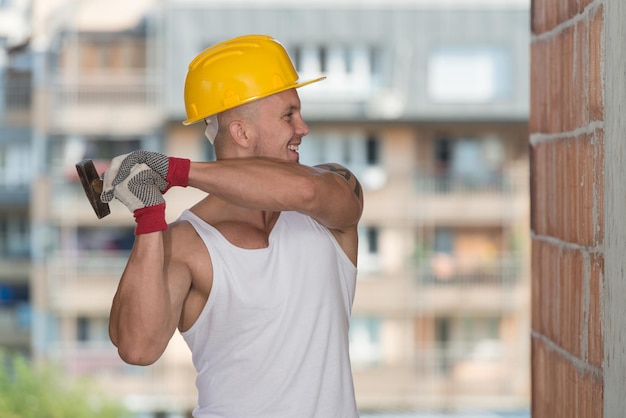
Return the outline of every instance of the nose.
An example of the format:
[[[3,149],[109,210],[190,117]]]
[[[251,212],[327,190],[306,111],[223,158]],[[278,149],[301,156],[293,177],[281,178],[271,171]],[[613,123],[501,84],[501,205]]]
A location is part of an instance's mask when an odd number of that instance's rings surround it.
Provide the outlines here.
[[[305,136],[309,134],[310,130],[308,126],[304,120],[301,115],[300,115],[297,126],[296,127],[296,133],[300,136]]]

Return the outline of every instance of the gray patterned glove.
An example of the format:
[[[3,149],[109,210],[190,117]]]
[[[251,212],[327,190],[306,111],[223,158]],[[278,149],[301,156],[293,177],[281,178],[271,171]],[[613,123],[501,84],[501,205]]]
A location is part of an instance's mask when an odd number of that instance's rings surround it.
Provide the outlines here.
[[[118,156],[111,161],[111,165],[104,177],[103,191],[110,191],[117,185],[126,179],[133,168],[139,164],[145,164],[159,175],[167,183],[167,187],[163,191],[164,194],[172,186],[187,186],[189,172],[190,160],[172,157],[168,157],[164,154],[142,150],[138,150],[130,153]]]
[[[168,187],[167,182],[144,162],[133,166],[122,180],[113,186],[109,175],[105,171],[104,182],[105,187],[101,196],[101,200],[106,203],[115,198],[122,202],[133,213],[137,225],[134,233],[139,234],[158,231],[167,229],[167,224],[165,220],[165,201],[162,194]]]

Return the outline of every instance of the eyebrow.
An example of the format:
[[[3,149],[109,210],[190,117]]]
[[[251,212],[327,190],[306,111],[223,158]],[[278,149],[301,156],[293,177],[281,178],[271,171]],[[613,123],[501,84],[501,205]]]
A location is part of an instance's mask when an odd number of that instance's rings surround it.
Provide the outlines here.
[[[283,113],[289,113],[295,110],[298,111],[300,108],[298,106],[294,105],[290,105],[286,107]]]

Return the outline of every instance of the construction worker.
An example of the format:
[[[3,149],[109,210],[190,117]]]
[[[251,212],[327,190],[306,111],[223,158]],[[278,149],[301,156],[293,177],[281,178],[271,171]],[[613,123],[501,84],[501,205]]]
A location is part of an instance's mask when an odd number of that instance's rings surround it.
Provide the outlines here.
[[[215,145],[216,162],[196,162],[140,150],[114,158],[104,177],[103,202],[118,198],[133,212],[136,220],[136,239],[111,307],[110,336],[124,362],[148,366],[160,357],[177,328],[189,346],[197,373],[198,404],[193,417],[349,418],[358,416],[349,356],[349,321],[355,289],[357,256],[357,224],[362,213],[363,199],[359,181],[345,168],[334,163],[311,167],[299,164],[298,148],[309,129],[302,117],[298,88],[324,79],[301,81],[283,46],[269,35],[247,35],[225,41],[203,51],[190,64],[185,84],[186,125],[205,121],[207,138]],[[186,211],[170,226],[165,222],[165,201],[162,194],[173,186],[196,187],[209,195]]]

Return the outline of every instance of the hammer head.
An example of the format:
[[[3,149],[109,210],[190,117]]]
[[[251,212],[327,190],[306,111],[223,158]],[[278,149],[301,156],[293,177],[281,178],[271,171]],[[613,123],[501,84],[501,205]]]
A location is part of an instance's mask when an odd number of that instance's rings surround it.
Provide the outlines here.
[[[86,195],[94,210],[99,220],[100,219],[110,214],[110,209],[108,204],[101,201],[100,196],[102,192],[102,182],[92,160],[83,160],[76,164],[76,168],[84,190]]]

